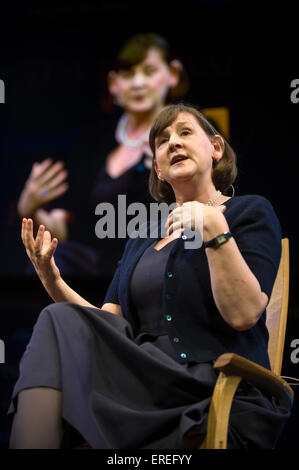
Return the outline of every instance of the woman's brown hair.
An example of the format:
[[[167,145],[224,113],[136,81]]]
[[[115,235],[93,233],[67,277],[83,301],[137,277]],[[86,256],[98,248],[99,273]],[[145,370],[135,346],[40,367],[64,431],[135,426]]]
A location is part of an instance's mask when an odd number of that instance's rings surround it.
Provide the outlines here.
[[[149,189],[150,193],[155,200],[159,202],[165,202],[169,204],[175,201],[174,191],[169,183],[160,181],[157,176],[155,169],[155,139],[162,133],[164,129],[171,125],[175,120],[180,112],[184,112],[192,114],[206,134],[212,141],[215,136],[220,134],[200,111],[196,106],[179,102],[178,104],[168,105],[162,110],[153,123],[150,131],[149,140],[150,147],[153,153],[153,163],[149,179]],[[213,164],[212,176],[212,180],[217,190],[219,190],[224,194],[234,182],[237,176],[237,171],[236,154],[225,138],[222,136],[224,143],[223,155],[221,159]]]

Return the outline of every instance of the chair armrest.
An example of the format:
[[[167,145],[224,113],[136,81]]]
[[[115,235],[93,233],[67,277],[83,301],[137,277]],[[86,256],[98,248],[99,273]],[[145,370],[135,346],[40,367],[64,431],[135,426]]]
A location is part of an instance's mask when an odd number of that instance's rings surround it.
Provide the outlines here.
[[[290,409],[292,405],[294,395],[293,391],[290,387],[282,378],[265,368],[251,361],[232,353],[226,353],[217,358],[214,364],[214,368],[220,372],[215,385],[209,409],[206,438],[200,446],[201,449],[225,449],[227,445],[227,438],[229,419],[232,402],[239,383],[244,379],[254,385],[278,399],[280,404]]]
[[[293,403],[294,393],[290,386],[280,377],[269,370],[247,359],[232,353],[226,353],[217,358],[214,364],[215,369],[223,372],[227,376],[238,376],[254,385],[278,399],[279,403],[290,409]]]

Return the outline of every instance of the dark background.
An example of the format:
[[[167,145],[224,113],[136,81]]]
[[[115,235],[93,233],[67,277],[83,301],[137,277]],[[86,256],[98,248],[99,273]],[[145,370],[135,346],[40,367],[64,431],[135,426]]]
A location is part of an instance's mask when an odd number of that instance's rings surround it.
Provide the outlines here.
[[[239,174],[235,187],[238,195],[249,193],[263,195],[271,201],[281,222],[283,235],[290,239],[291,267],[290,304],[282,374],[299,377],[298,366],[290,361],[291,341],[299,337],[298,284],[298,251],[296,236],[298,214],[297,189],[299,104],[293,104],[290,99],[292,79],[298,78],[298,54],[297,15],[293,2],[284,2],[275,7],[269,2],[185,0],[181,2],[88,1],[81,2],[10,2],[1,6],[0,77],[5,83],[5,104],[0,104],[0,184],[1,246],[2,250],[0,271],[1,299],[0,337],[5,343],[5,364],[0,364],[0,447],[7,447],[10,425],[5,415],[17,373],[17,365],[28,341],[39,311],[51,301],[37,279],[23,277],[26,258],[19,236],[20,224],[16,211],[16,202],[33,163],[51,155],[54,160],[69,157],[80,139],[93,122],[112,119],[114,111],[106,97],[105,73],[120,44],[131,34],[142,32],[157,32],[169,40],[188,71],[191,85],[186,100],[204,107],[227,106],[230,112],[230,143],[238,154]],[[72,286],[92,302],[102,303],[109,279],[77,279],[68,279]],[[293,414],[278,444],[278,448],[296,448],[296,427],[299,423],[298,394],[296,387]],[[84,162],[85,155],[74,152],[73,172]],[[90,153],[92,142],[86,138],[86,152]],[[100,163],[107,156],[100,153],[97,157]],[[77,194],[85,188],[83,180]]]

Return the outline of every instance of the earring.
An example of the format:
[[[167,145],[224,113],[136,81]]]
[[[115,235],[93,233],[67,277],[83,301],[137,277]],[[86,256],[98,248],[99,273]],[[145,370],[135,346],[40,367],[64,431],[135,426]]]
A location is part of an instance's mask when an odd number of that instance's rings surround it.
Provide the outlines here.
[[[158,179],[162,182],[164,183],[165,181],[165,179],[161,178],[160,179],[158,175]],[[159,168],[158,172],[159,170],[159,175],[161,175],[161,171]]]
[[[234,197],[235,193],[235,189],[233,185],[231,183],[230,187],[232,188],[232,193],[231,198]]]
[[[228,195],[227,193],[230,188],[232,189],[232,195],[228,197],[230,197],[233,198],[235,194],[235,189],[232,183],[225,191],[224,194],[228,196]]]

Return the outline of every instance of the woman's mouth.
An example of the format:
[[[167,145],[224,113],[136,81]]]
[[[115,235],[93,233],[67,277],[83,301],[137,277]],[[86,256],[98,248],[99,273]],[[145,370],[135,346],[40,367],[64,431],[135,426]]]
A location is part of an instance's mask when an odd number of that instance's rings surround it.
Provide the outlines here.
[[[176,165],[177,165],[188,159],[189,158],[184,155],[178,155],[174,156],[171,160],[171,166]]]
[[[143,101],[146,97],[146,95],[144,94],[137,94],[135,95],[134,95],[130,98],[134,101],[138,101],[137,102]]]

